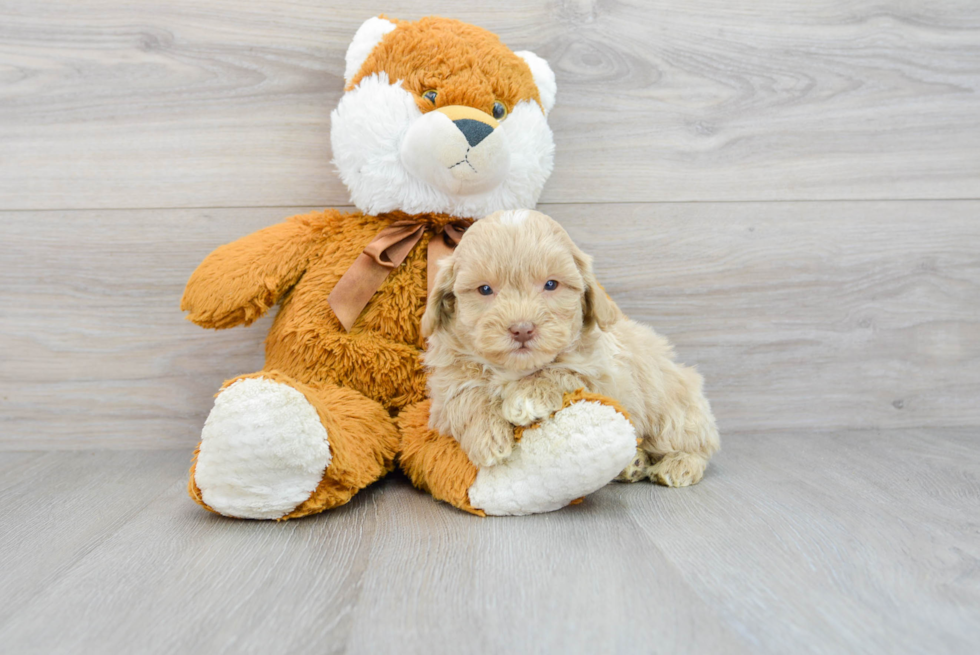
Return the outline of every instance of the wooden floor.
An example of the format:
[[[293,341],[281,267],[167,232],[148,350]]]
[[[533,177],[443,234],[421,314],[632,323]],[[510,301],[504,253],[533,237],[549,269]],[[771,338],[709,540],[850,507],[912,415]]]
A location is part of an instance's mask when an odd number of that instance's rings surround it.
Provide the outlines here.
[[[980,636],[980,450],[977,430],[946,429],[731,437],[700,486],[675,491],[647,484],[608,486],[579,506],[551,514],[509,519],[479,519],[437,503],[394,475],[328,515],[278,524],[230,520],[203,512],[185,496],[186,451],[21,452],[0,454],[0,583],[0,643],[5,653],[467,653],[975,653]]]
[[[309,0],[88,0],[0,0],[0,653],[797,653],[977,653],[980,631],[980,14],[973,0],[499,0],[493,3]],[[684,490],[614,485],[561,512],[518,519],[477,519],[436,503],[394,475],[328,515],[282,524],[233,521],[205,513],[186,497],[186,468],[216,390],[225,378],[260,369],[269,316],[248,329],[209,333],[183,320],[178,301],[190,271],[214,247],[309,208],[344,207],[350,201],[330,163],[329,114],[341,96],[344,51],[359,23],[381,12],[408,20],[435,12],[496,30],[513,49],[531,49],[549,60],[557,76],[556,165],[539,207],[559,219],[595,261],[601,281],[626,312],[670,337],[682,361],[699,366],[721,428],[723,447],[700,486]]]

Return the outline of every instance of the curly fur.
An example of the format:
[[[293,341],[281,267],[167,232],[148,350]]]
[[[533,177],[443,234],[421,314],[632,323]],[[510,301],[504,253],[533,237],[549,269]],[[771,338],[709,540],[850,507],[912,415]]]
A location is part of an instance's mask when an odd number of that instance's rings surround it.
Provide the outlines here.
[[[596,282],[590,258],[578,249],[558,222],[538,212],[519,210],[496,213],[478,222],[467,231],[454,254],[441,265],[423,320],[423,332],[428,335],[428,351],[423,359],[429,371],[432,428],[455,436],[474,463],[484,466],[506,459],[513,446],[513,425],[528,426],[561,409],[564,394],[581,388],[617,399],[628,412],[642,441],[643,476],[630,472],[624,479],[650,478],[670,486],[683,486],[700,481],[709,457],[720,447],[712,410],[702,392],[702,379],[693,368],[676,364],[670,344],[651,329],[626,318]],[[514,336],[515,325],[533,328],[533,338],[522,345]],[[558,283],[552,291],[544,288],[549,279]]]

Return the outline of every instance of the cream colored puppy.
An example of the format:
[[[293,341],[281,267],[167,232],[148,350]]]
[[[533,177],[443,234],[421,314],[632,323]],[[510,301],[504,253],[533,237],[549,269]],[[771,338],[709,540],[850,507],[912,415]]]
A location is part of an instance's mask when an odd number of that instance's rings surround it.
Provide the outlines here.
[[[710,456],[719,448],[719,438],[709,403],[702,393],[702,379],[694,369],[674,363],[671,345],[654,331],[627,318],[599,286],[592,271],[591,258],[578,249],[558,222],[539,212],[520,210],[497,212],[469,227],[454,253],[442,262],[422,320],[423,333],[429,338],[425,359],[431,403],[430,425],[434,429],[454,436],[473,463],[484,468],[507,458],[513,447],[514,425],[529,426],[562,408],[563,394],[582,388],[617,399],[628,412],[642,440],[636,457],[618,479],[632,481],[648,478],[668,486],[686,486],[700,481]]]

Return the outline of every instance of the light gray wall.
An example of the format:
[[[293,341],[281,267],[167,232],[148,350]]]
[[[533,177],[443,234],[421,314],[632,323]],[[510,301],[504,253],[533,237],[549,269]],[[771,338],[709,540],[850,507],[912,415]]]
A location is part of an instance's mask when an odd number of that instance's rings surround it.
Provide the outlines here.
[[[562,220],[583,247],[594,254],[603,283],[628,313],[649,322],[675,341],[680,357],[702,370],[723,432],[980,425],[980,14],[971,2],[677,2],[565,3],[507,0],[485,6],[430,0],[424,10],[494,28],[513,48],[530,48],[550,60],[559,81],[558,105],[551,116],[559,153],[541,208]],[[0,4],[0,449],[193,446],[220,381],[261,367],[266,318],[251,328],[212,334],[183,321],[177,303],[188,274],[211,248],[310,207],[346,205],[346,194],[329,162],[329,113],[341,94],[344,48],[361,21],[374,13],[416,19],[418,3],[292,2],[288,13],[272,0],[243,5],[210,0],[187,2],[77,3],[59,2]]]

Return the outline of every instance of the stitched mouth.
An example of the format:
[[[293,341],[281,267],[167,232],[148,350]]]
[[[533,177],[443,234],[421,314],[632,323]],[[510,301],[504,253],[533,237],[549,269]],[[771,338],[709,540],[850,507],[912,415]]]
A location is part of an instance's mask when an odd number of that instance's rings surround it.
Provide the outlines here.
[[[470,148],[468,148],[463,159],[449,167],[449,170],[452,170],[458,166],[465,164],[469,166],[474,173],[478,173],[474,166],[468,161],[468,155],[470,151]]]

